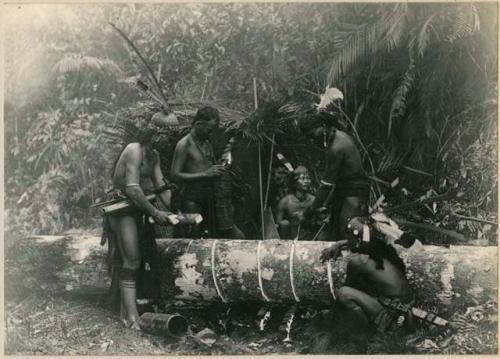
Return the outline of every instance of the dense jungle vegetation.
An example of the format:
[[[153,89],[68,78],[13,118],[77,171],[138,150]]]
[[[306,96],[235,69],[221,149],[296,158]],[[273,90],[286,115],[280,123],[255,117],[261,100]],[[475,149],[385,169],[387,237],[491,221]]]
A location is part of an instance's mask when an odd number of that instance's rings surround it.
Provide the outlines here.
[[[321,156],[292,130],[293,113],[278,119],[264,109],[317,103],[326,86],[336,86],[345,93],[344,110],[364,156],[366,170],[373,179],[372,204],[384,193],[386,207],[402,205],[430,197],[429,202],[405,211],[404,206],[397,214],[413,221],[461,232],[467,238],[496,242],[497,200],[497,3],[376,4],[316,3],[217,3],[206,4],[5,5],[5,84],[4,88],[5,200],[7,229],[17,233],[59,233],[70,228],[97,226],[98,214],[89,207],[110,185],[109,167],[117,153],[104,134],[128,111],[141,111],[149,101],[128,85],[130,77],[147,76],[143,65],[109,23],[115,24],[131,39],[154,70],[168,98],[185,104],[209,101],[242,114],[240,119],[226,123],[225,128],[241,138],[242,148],[250,144],[245,173],[257,173],[255,146],[260,142],[263,147],[263,166],[267,175],[271,136],[275,135],[276,147],[295,164],[314,160],[309,166],[318,174],[322,167]],[[247,233],[258,234],[258,182],[254,175],[244,176],[248,183],[238,206],[249,212],[238,214]],[[177,131],[160,145],[166,174],[173,144],[182,131]],[[258,99],[264,111],[254,116],[253,78],[257,79]],[[398,178],[400,184],[392,188],[389,184]]]

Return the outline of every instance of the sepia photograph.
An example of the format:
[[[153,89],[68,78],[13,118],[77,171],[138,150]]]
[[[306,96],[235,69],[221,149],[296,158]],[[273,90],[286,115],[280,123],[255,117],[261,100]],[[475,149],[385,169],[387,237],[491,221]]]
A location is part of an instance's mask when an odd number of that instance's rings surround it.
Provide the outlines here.
[[[28,356],[269,355],[498,355],[498,2],[194,2],[2,3],[2,11],[4,175],[4,293],[3,354]]]

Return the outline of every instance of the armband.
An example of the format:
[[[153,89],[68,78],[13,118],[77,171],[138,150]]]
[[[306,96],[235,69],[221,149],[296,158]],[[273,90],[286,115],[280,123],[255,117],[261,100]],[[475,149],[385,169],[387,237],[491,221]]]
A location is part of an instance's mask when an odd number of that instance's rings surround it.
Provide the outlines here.
[[[331,187],[333,186],[333,184],[325,181],[323,180],[322,180],[319,182],[323,185]]]
[[[139,186],[141,185],[136,183],[132,183],[130,184],[126,184],[126,187],[132,187]]]

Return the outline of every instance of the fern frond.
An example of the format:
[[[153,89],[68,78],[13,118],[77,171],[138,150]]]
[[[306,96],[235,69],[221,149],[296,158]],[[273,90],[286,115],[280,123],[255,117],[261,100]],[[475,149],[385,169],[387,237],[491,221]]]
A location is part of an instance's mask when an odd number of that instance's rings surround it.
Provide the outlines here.
[[[72,72],[78,72],[87,70],[100,71],[107,71],[114,74],[119,74],[123,72],[116,63],[109,59],[102,59],[97,57],[89,56],[84,56],[73,54],[67,54],[53,66],[52,70],[61,74],[64,74]]]

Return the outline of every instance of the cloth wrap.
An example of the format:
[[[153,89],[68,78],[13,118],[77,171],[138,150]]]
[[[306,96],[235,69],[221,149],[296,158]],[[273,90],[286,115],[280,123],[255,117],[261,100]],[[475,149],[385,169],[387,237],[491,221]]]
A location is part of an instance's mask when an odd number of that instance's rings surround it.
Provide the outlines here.
[[[342,228],[337,228],[334,224],[335,222],[340,216],[344,199],[348,197],[359,197],[363,203],[369,203],[370,187],[368,179],[363,173],[355,176],[354,175],[347,178],[340,178],[336,184],[329,204],[330,206],[331,229],[334,238],[340,238],[343,230]],[[356,216],[361,216],[366,215],[366,213],[357,213]]]
[[[192,202],[201,207],[201,213],[203,220],[200,225],[201,225],[202,231],[208,231],[209,236],[214,236],[217,231],[215,216],[214,189],[214,185],[212,180],[203,179],[203,180],[192,181],[183,185],[178,194],[179,198],[178,199],[180,205],[180,209],[185,211],[186,202]],[[182,237],[189,236],[189,234],[183,233],[177,233],[176,237]],[[178,230],[184,231],[184,229],[179,227]]]
[[[155,298],[159,296],[159,257],[155,237],[155,229],[153,224],[149,223],[144,213],[138,208],[132,205],[131,207],[116,214],[108,215],[103,215],[103,231],[101,239],[101,246],[108,242],[108,250],[106,259],[108,267],[108,272],[111,272],[112,280],[110,291],[111,301],[119,300],[118,278],[119,280],[122,264],[122,259],[117,244],[119,237],[112,228],[111,221],[112,217],[116,218],[126,216],[130,216],[134,218],[137,228],[139,244],[139,249],[141,256],[141,262],[137,276],[137,298]],[[119,189],[113,189],[106,194],[106,201],[128,199],[123,190]],[[153,204],[158,208],[158,204],[153,202]]]
[[[377,315],[373,321],[373,323],[377,331],[382,333],[387,332],[394,331],[410,324],[411,322],[411,310],[415,303],[415,299],[414,294],[408,294],[406,295],[389,297],[379,296],[377,299],[383,308]]]

